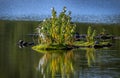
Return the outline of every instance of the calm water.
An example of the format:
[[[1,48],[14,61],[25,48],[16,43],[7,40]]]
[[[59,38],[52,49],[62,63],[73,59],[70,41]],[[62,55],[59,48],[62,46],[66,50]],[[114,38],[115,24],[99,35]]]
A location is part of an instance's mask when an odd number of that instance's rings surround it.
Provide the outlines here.
[[[112,41],[114,46],[110,48],[98,49],[87,48],[85,49],[77,49],[69,51],[61,51],[58,53],[51,52],[47,52],[44,54],[37,52],[32,50],[31,47],[26,47],[21,49],[15,44],[19,41],[18,40],[22,39],[26,41],[32,41],[32,38],[27,35],[33,33],[35,28],[39,23],[40,22],[31,22],[15,21],[0,21],[0,78],[120,78],[120,40],[116,40]],[[106,29],[112,34],[117,35],[115,36],[120,36],[120,25],[112,24],[114,25],[96,24],[80,24],[80,26],[76,29],[81,33],[85,33],[86,29],[87,31],[87,26],[91,25],[93,28],[98,29],[99,32],[100,30],[100,29],[104,27]]]

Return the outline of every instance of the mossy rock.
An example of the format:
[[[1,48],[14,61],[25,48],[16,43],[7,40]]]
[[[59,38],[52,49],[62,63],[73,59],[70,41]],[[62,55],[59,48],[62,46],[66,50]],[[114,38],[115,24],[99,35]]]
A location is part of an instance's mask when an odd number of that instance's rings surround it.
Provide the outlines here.
[[[66,45],[60,44],[62,45],[54,44],[49,44],[51,45],[44,44],[40,44],[32,47],[32,49],[38,52],[46,53],[47,51],[52,52],[59,52],[59,50],[69,50],[82,47],[86,48],[90,48],[88,47],[93,48],[98,48],[109,47],[113,45],[109,42],[101,42],[98,44],[94,44],[94,42],[87,42],[81,41],[77,41],[76,43],[75,41],[73,45]]]
[[[73,48],[71,46],[67,45],[60,45],[54,44],[48,45],[44,44],[40,44],[40,45],[33,46],[32,49],[39,52],[44,52],[42,53],[49,51],[54,52],[58,52],[55,50],[71,50]]]

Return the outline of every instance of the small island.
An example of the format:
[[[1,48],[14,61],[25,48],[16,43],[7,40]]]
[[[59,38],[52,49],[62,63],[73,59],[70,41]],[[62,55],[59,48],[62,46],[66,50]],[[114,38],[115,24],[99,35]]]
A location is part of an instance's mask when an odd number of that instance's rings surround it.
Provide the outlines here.
[[[90,25],[87,30],[86,34],[87,33],[84,37],[85,38],[81,38],[78,33],[77,35],[76,32],[76,24],[71,21],[72,17],[71,19],[71,11],[68,11],[67,13],[66,7],[63,7],[62,13],[61,11],[59,15],[58,15],[55,9],[53,7],[52,10],[52,14],[51,18],[47,18],[41,22],[37,28],[36,29],[36,33],[38,34],[37,41],[37,45],[33,46],[32,49],[37,51],[54,50],[70,50],[76,48],[82,47],[99,48],[108,47],[112,45],[109,40],[103,40],[103,39],[101,40],[102,37],[105,38],[109,36],[105,34],[105,31],[102,32],[102,34],[97,34],[96,30],[93,30]],[[113,38],[111,37],[111,35],[109,39]]]

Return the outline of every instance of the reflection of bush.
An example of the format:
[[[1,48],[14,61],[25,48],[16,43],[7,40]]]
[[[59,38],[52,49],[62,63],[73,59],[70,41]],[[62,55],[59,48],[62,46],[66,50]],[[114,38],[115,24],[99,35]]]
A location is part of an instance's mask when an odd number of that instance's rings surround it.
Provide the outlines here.
[[[73,67],[73,52],[71,51],[67,52],[57,54],[59,53],[48,53],[50,52],[47,53],[40,59],[38,67],[38,70],[42,72],[41,73],[46,75],[50,73],[52,74],[52,78],[53,76],[54,78],[55,74],[59,73],[63,76],[65,76],[65,75],[69,76],[69,74],[73,72],[74,68]]]
[[[88,65],[89,66],[91,66],[91,62],[95,62],[95,49],[93,48],[87,48],[86,50],[86,54]]]

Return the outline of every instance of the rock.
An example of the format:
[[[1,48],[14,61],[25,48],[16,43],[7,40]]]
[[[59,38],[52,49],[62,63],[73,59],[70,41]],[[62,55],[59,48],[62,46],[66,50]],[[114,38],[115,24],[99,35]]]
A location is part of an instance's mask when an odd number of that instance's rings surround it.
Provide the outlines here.
[[[95,44],[99,44],[99,41],[95,41]]]
[[[94,48],[103,48],[105,46],[101,45],[94,45]]]
[[[102,40],[113,39],[114,37],[114,36],[107,34],[102,35],[104,34],[102,34],[97,35],[95,38],[98,39],[104,39]]]
[[[109,43],[104,45],[95,44],[94,47],[95,48],[102,48],[107,47],[111,47],[112,45],[113,44]]]
[[[35,45],[34,42],[26,42],[22,40],[19,40],[17,44],[19,47],[20,48],[31,46]]]

